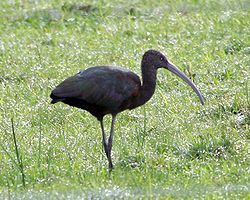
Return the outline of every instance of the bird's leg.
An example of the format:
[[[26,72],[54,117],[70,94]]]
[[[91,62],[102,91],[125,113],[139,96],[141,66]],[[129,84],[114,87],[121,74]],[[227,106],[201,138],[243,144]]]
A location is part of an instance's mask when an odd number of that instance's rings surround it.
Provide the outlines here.
[[[116,117],[117,116],[113,114],[112,117],[111,127],[110,134],[108,141],[108,148],[107,146],[108,151],[108,155],[107,155],[109,163],[109,175],[110,173],[113,168],[113,166],[111,156],[112,145],[113,137],[114,129],[114,125]]]
[[[103,124],[103,117],[100,121],[100,123],[102,131],[102,136],[103,142],[102,140],[103,144],[104,150],[107,157],[108,157],[108,146],[106,141],[106,137]]]

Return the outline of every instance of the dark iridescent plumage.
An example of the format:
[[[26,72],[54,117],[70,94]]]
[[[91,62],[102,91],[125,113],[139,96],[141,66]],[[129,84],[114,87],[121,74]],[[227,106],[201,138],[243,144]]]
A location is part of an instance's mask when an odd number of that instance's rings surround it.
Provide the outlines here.
[[[100,120],[107,114],[114,114],[119,112],[125,108],[133,108],[131,104],[134,98],[138,93],[141,86],[140,80],[138,76],[130,71],[119,68],[112,67],[108,66],[100,66],[96,67],[92,67],[85,70],[81,70],[79,73],[74,76],[68,78],[55,88],[51,94],[52,103],[57,103],[55,102],[61,101],[72,106],[78,107],[88,111]]]
[[[63,102],[69,105],[83,109],[88,111],[100,121],[102,130],[104,149],[109,162],[109,172],[113,167],[111,157],[112,141],[114,124],[117,113],[127,109],[133,109],[147,102],[152,96],[155,90],[157,69],[162,68],[166,68],[181,78],[191,86],[198,96],[202,104],[204,104],[204,98],[192,81],[185,76],[186,75],[168,61],[162,53],[154,50],[148,50],[143,56],[141,65],[142,75],[142,84],[139,77],[139,76],[128,70],[120,68],[108,66],[102,66],[92,67],[85,70],[81,70],[78,74],[68,78],[58,85],[52,92],[50,96],[52,99],[52,103]],[[108,142],[106,140],[103,125],[103,117],[107,114],[112,114],[112,121],[110,135]]]

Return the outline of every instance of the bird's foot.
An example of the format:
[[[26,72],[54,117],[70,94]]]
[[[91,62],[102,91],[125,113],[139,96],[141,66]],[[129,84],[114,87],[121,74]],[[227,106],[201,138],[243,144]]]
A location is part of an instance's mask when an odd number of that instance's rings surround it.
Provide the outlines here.
[[[111,166],[109,163],[108,173],[108,177],[111,178],[111,173],[113,169],[113,166],[111,162]]]

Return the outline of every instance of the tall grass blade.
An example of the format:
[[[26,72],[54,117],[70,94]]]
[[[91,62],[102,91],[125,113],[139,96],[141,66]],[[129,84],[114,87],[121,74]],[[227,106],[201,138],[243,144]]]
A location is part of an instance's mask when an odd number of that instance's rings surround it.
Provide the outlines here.
[[[27,186],[25,184],[25,176],[23,167],[23,163],[20,155],[18,150],[16,138],[14,127],[14,121],[12,117],[11,119],[12,131],[15,148],[15,151],[16,155],[19,168],[20,172],[21,172],[22,180],[23,187]]]

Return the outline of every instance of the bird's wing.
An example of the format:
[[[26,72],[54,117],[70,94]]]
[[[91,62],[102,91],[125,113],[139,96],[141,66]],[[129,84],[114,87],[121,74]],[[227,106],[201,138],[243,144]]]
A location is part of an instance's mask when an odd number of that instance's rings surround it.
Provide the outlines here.
[[[130,97],[138,95],[141,84],[138,76],[130,71],[121,70],[116,68],[102,67],[94,67],[86,70],[83,70],[74,76],[70,77],[57,86],[52,92],[53,96],[55,96],[59,99],[69,98],[73,98],[83,100],[89,103],[107,107],[119,106]]]

